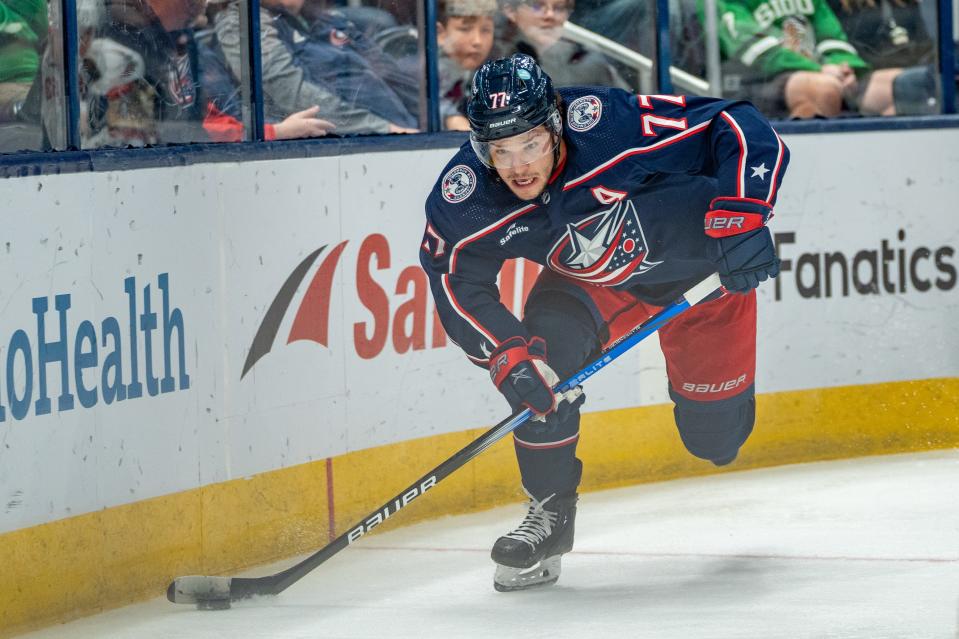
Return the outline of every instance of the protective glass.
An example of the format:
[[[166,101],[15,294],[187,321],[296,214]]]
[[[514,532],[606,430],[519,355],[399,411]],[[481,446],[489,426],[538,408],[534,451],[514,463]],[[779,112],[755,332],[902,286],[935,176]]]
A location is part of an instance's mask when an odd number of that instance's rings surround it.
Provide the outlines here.
[[[545,14],[551,11],[555,14],[566,16],[572,11],[571,3],[563,2],[558,2],[554,3],[538,0],[521,4],[520,7],[527,7],[535,13],[539,15]]]
[[[478,140],[471,134],[471,144],[477,156],[488,167],[498,169],[509,169],[531,164],[554,152],[562,136],[562,123],[558,112],[554,111],[544,124],[523,133],[501,139],[489,141]]]
[[[0,0],[0,154],[22,151],[57,150],[65,148],[65,105],[62,19],[61,15],[62,3],[56,0]]]

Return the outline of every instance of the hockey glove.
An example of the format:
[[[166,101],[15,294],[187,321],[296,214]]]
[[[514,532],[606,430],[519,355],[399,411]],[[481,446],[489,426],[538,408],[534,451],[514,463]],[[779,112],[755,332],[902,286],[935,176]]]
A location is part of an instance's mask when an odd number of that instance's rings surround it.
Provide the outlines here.
[[[765,224],[773,212],[767,203],[757,200],[742,198],[716,198],[711,203],[705,218],[705,233],[717,240],[712,258],[716,264],[722,285],[727,291],[735,293],[747,293],[769,277],[776,277],[779,273],[780,261],[776,255],[771,235]]]
[[[514,411],[524,406],[529,408],[536,414],[533,421],[545,421],[545,416],[556,411],[560,419],[564,419],[567,413],[581,404],[584,400],[582,388],[578,386],[561,394],[554,394],[552,388],[561,381],[557,375],[546,363],[546,344],[542,338],[534,337],[527,343],[524,338],[516,336],[503,342],[490,356],[490,375],[494,383],[507,400]]]

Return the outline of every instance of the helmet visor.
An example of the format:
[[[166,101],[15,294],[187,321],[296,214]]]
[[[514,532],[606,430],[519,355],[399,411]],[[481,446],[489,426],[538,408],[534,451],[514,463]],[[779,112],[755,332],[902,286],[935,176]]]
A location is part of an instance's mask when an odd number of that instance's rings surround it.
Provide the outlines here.
[[[509,169],[531,164],[554,152],[560,141],[562,132],[559,114],[554,111],[546,122],[530,130],[513,136],[487,141],[478,140],[474,134],[470,136],[471,144],[476,154],[485,165],[494,169]]]

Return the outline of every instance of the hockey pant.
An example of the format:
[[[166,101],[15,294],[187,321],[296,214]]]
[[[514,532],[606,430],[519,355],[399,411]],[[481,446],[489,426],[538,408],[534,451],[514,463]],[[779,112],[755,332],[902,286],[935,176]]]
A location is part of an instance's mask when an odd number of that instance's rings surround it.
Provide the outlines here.
[[[755,416],[754,382],[755,364],[756,299],[754,290],[746,295],[729,295],[693,307],[658,331],[665,360],[676,425],[686,449],[695,456],[722,466],[733,461],[752,430]],[[541,336],[547,343],[547,361],[561,379],[566,379],[598,355],[603,349],[660,309],[642,302],[626,292],[583,284],[544,270],[530,294],[522,320],[531,334]],[[514,431],[514,444],[524,487],[536,499],[575,492],[580,480],[583,465],[576,456],[580,419],[579,410],[559,424],[553,415],[545,423],[528,421]]]

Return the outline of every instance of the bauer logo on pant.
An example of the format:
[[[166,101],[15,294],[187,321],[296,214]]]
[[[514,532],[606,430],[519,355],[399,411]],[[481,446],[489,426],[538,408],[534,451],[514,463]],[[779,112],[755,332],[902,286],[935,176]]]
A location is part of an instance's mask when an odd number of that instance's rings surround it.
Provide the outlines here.
[[[722,393],[736,388],[741,385],[745,384],[747,380],[747,375],[743,374],[737,378],[728,380],[723,382],[713,383],[696,383],[684,382],[682,385],[682,390],[689,393]]]

